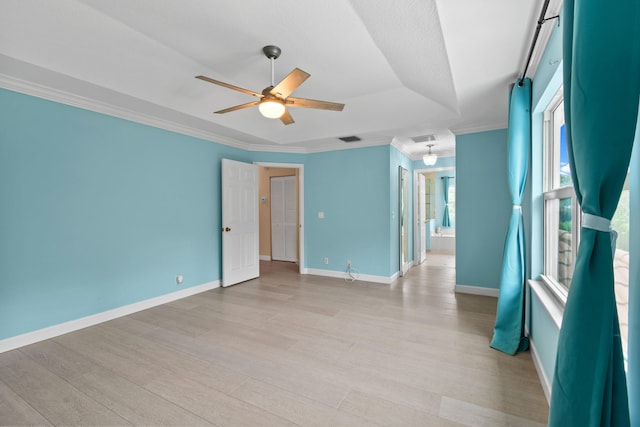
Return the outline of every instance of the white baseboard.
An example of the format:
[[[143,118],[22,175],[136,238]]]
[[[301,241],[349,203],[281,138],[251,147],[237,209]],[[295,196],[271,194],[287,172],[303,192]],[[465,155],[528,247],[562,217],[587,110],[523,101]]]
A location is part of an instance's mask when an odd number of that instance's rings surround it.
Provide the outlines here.
[[[400,276],[399,272],[397,272],[393,274],[390,278],[390,283],[392,283],[397,280]]]
[[[410,262],[406,262],[402,267],[402,275],[404,276],[414,265],[413,261],[408,261]]]
[[[220,281],[214,281],[200,285],[191,287],[174,292],[113,309],[48,327],[6,339],[0,340],[0,353],[8,351],[38,342],[91,326],[144,310],[216,288],[220,287]]]
[[[259,258],[259,260],[264,261],[271,261],[271,256],[267,255],[260,255]]]
[[[531,356],[538,375],[548,404],[550,404],[551,392],[552,387],[548,377],[545,372],[534,342],[529,336],[529,343]]]
[[[347,277],[347,273],[343,271],[337,271],[318,269],[309,268],[304,270],[303,274],[317,275],[321,276],[337,278],[343,278],[343,279]],[[357,281],[363,281],[379,283],[386,284],[391,284],[393,281],[392,277],[378,276],[361,274],[357,273]]]
[[[458,293],[478,295],[485,296],[498,297],[499,293],[499,289],[493,288],[481,287],[462,285],[455,284],[455,292]]]

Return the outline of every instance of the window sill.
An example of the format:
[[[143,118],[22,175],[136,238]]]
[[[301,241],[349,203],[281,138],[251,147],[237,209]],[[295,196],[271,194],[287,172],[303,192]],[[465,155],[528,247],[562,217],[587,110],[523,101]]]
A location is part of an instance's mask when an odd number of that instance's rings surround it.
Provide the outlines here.
[[[566,301],[566,293],[559,292],[555,287],[543,279],[541,280],[529,280],[528,283],[530,288],[536,295],[541,303],[556,325],[560,329],[562,322],[563,314]]]

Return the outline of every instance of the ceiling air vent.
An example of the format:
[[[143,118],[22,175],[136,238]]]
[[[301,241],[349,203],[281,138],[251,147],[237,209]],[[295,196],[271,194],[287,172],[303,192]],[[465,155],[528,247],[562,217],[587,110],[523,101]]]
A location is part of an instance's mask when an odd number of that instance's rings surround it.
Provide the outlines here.
[[[416,143],[431,142],[436,140],[436,139],[435,135],[431,134],[428,135],[427,135],[412,137],[411,139]]]
[[[362,139],[356,136],[348,136],[346,137],[340,137],[339,139],[347,143],[356,142],[361,140]]]

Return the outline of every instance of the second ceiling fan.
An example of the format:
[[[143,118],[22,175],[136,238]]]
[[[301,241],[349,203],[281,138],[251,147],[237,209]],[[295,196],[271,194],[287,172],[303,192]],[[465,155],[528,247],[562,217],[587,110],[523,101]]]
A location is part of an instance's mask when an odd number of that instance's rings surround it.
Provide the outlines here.
[[[305,81],[311,75],[297,67],[276,85],[274,85],[274,61],[281,55],[281,50],[278,46],[268,45],[263,48],[263,52],[271,62],[271,85],[267,87],[260,93],[249,90],[201,75],[196,78],[234,90],[257,97],[259,100],[227,108],[214,113],[222,114],[254,106],[258,106],[262,115],[269,118],[279,118],[286,126],[295,122],[286,107],[310,108],[337,111],[343,111],[344,104],[310,99],[292,97],[288,96]]]

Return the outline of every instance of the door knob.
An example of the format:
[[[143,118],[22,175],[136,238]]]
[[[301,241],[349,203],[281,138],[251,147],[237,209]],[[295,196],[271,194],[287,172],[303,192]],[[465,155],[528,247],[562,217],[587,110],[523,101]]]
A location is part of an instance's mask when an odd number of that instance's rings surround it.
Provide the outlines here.
[[[227,227],[225,229],[226,232],[230,232],[231,230],[231,228]]]

